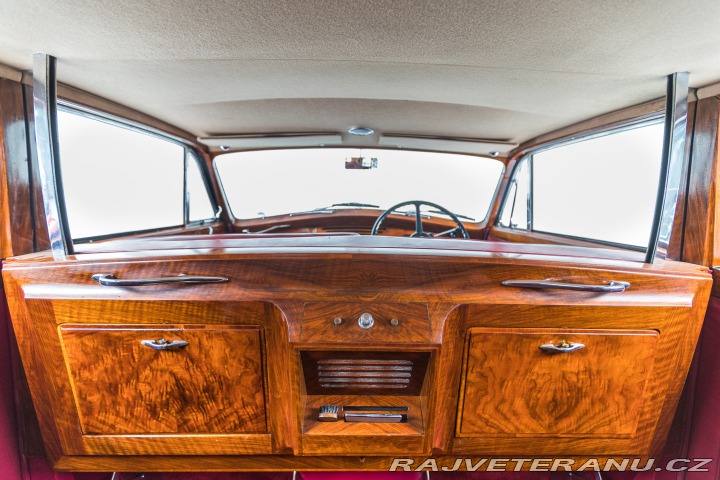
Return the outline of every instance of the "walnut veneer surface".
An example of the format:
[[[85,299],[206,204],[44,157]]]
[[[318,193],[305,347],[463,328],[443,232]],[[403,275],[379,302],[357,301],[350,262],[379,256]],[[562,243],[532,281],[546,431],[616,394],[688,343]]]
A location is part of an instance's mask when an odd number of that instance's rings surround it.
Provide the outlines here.
[[[357,235],[308,238],[133,240],[100,244],[66,262],[54,262],[44,253],[9,260],[3,271],[13,323],[48,454],[57,469],[151,471],[337,469],[388,469],[393,456],[451,458],[457,456],[651,457],[663,446],[692,356],[712,283],[708,271],[695,265],[661,261],[646,266],[623,252],[575,247],[496,244],[458,240],[372,238]],[[338,402],[407,405],[411,412],[407,424],[320,425],[314,418],[320,404]],[[303,373],[302,355],[338,366],[337,358],[366,358],[367,362],[346,362],[355,370],[332,373],[355,381],[348,392],[318,389]],[[121,279],[190,275],[226,276],[227,283],[130,287],[102,287],[91,276],[108,272]],[[632,286],[622,293],[597,293],[505,287],[502,280],[546,280],[591,284],[626,281]],[[386,395],[356,386],[413,379],[409,396],[400,387]],[[571,353],[547,354],[537,347],[566,341],[586,346]],[[189,342],[178,350],[152,350],[139,342],[163,339]],[[385,360],[406,358],[423,371],[397,370]],[[356,316],[370,312],[377,323],[369,329],[360,329]]]

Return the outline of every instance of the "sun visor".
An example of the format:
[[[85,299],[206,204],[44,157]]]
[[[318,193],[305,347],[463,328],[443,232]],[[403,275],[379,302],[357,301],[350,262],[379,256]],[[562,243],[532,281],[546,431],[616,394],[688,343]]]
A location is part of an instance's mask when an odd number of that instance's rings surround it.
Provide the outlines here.
[[[435,137],[423,137],[389,134],[387,135],[381,135],[379,139],[379,145],[389,147],[462,153],[482,154],[496,156],[505,154],[518,146],[518,143],[502,141],[478,139]]]
[[[211,151],[225,151],[273,148],[314,147],[330,145],[342,145],[342,136],[338,133],[289,133],[287,134],[257,135],[237,135],[198,137],[198,141],[210,147]]]

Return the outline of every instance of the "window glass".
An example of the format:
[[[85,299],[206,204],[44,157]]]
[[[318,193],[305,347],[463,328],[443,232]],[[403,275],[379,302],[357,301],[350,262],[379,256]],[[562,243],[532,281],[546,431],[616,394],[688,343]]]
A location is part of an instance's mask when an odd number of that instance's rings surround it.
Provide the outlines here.
[[[189,222],[209,219],[214,217],[213,207],[208,195],[207,189],[205,184],[199,167],[197,158],[189,151],[187,161],[187,191],[189,207]]]
[[[508,189],[507,199],[504,205],[498,222],[500,226],[521,229],[528,229],[528,210],[530,206],[530,162],[526,158],[521,160],[516,169],[513,178],[510,183]]]
[[[184,147],[157,137],[95,119],[61,110],[58,114],[58,122],[61,169],[69,226],[72,237],[76,239],[182,225],[184,212],[183,172],[184,168]]]
[[[459,215],[463,221],[480,222],[486,217],[504,167],[501,162],[493,159],[464,155],[398,150],[330,148],[326,149],[293,149],[231,153],[216,157],[216,168],[233,215],[237,218],[244,219],[306,211],[341,203],[363,203],[384,209],[408,200],[422,200],[436,203]],[[367,168],[346,168],[346,162],[352,163],[353,158],[359,164],[365,162]],[[432,211],[428,211],[428,215],[438,215]]]
[[[655,207],[662,153],[663,133],[663,123],[657,123],[610,134],[600,137],[557,147],[534,154],[532,158],[532,230],[642,247],[648,244]]]

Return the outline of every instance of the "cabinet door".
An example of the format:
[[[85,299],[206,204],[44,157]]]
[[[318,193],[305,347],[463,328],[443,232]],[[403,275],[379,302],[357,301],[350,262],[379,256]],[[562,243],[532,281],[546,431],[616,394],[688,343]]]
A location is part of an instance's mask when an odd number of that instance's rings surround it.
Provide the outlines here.
[[[655,330],[578,330],[471,328],[469,333],[459,415],[456,433],[458,437],[516,437],[521,436],[630,438],[634,435],[648,380],[650,378],[658,335]]]
[[[267,431],[264,400],[260,329],[256,327],[224,326],[132,326],[62,325],[60,329],[63,351],[83,434],[103,434],[107,435],[175,433],[263,433]]]

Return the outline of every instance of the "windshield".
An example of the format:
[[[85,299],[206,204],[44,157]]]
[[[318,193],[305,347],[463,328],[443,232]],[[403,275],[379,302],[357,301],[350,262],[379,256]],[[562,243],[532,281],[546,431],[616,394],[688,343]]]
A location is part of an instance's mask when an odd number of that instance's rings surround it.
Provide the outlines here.
[[[502,162],[487,158],[466,155],[396,150],[319,148],[321,149],[293,149],[229,153],[217,157],[215,161],[217,172],[233,215],[240,220],[315,210],[328,213],[344,208],[375,208],[384,210],[396,204],[410,200],[422,200],[436,203],[463,217],[463,221],[480,222],[486,217],[503,170]]]

